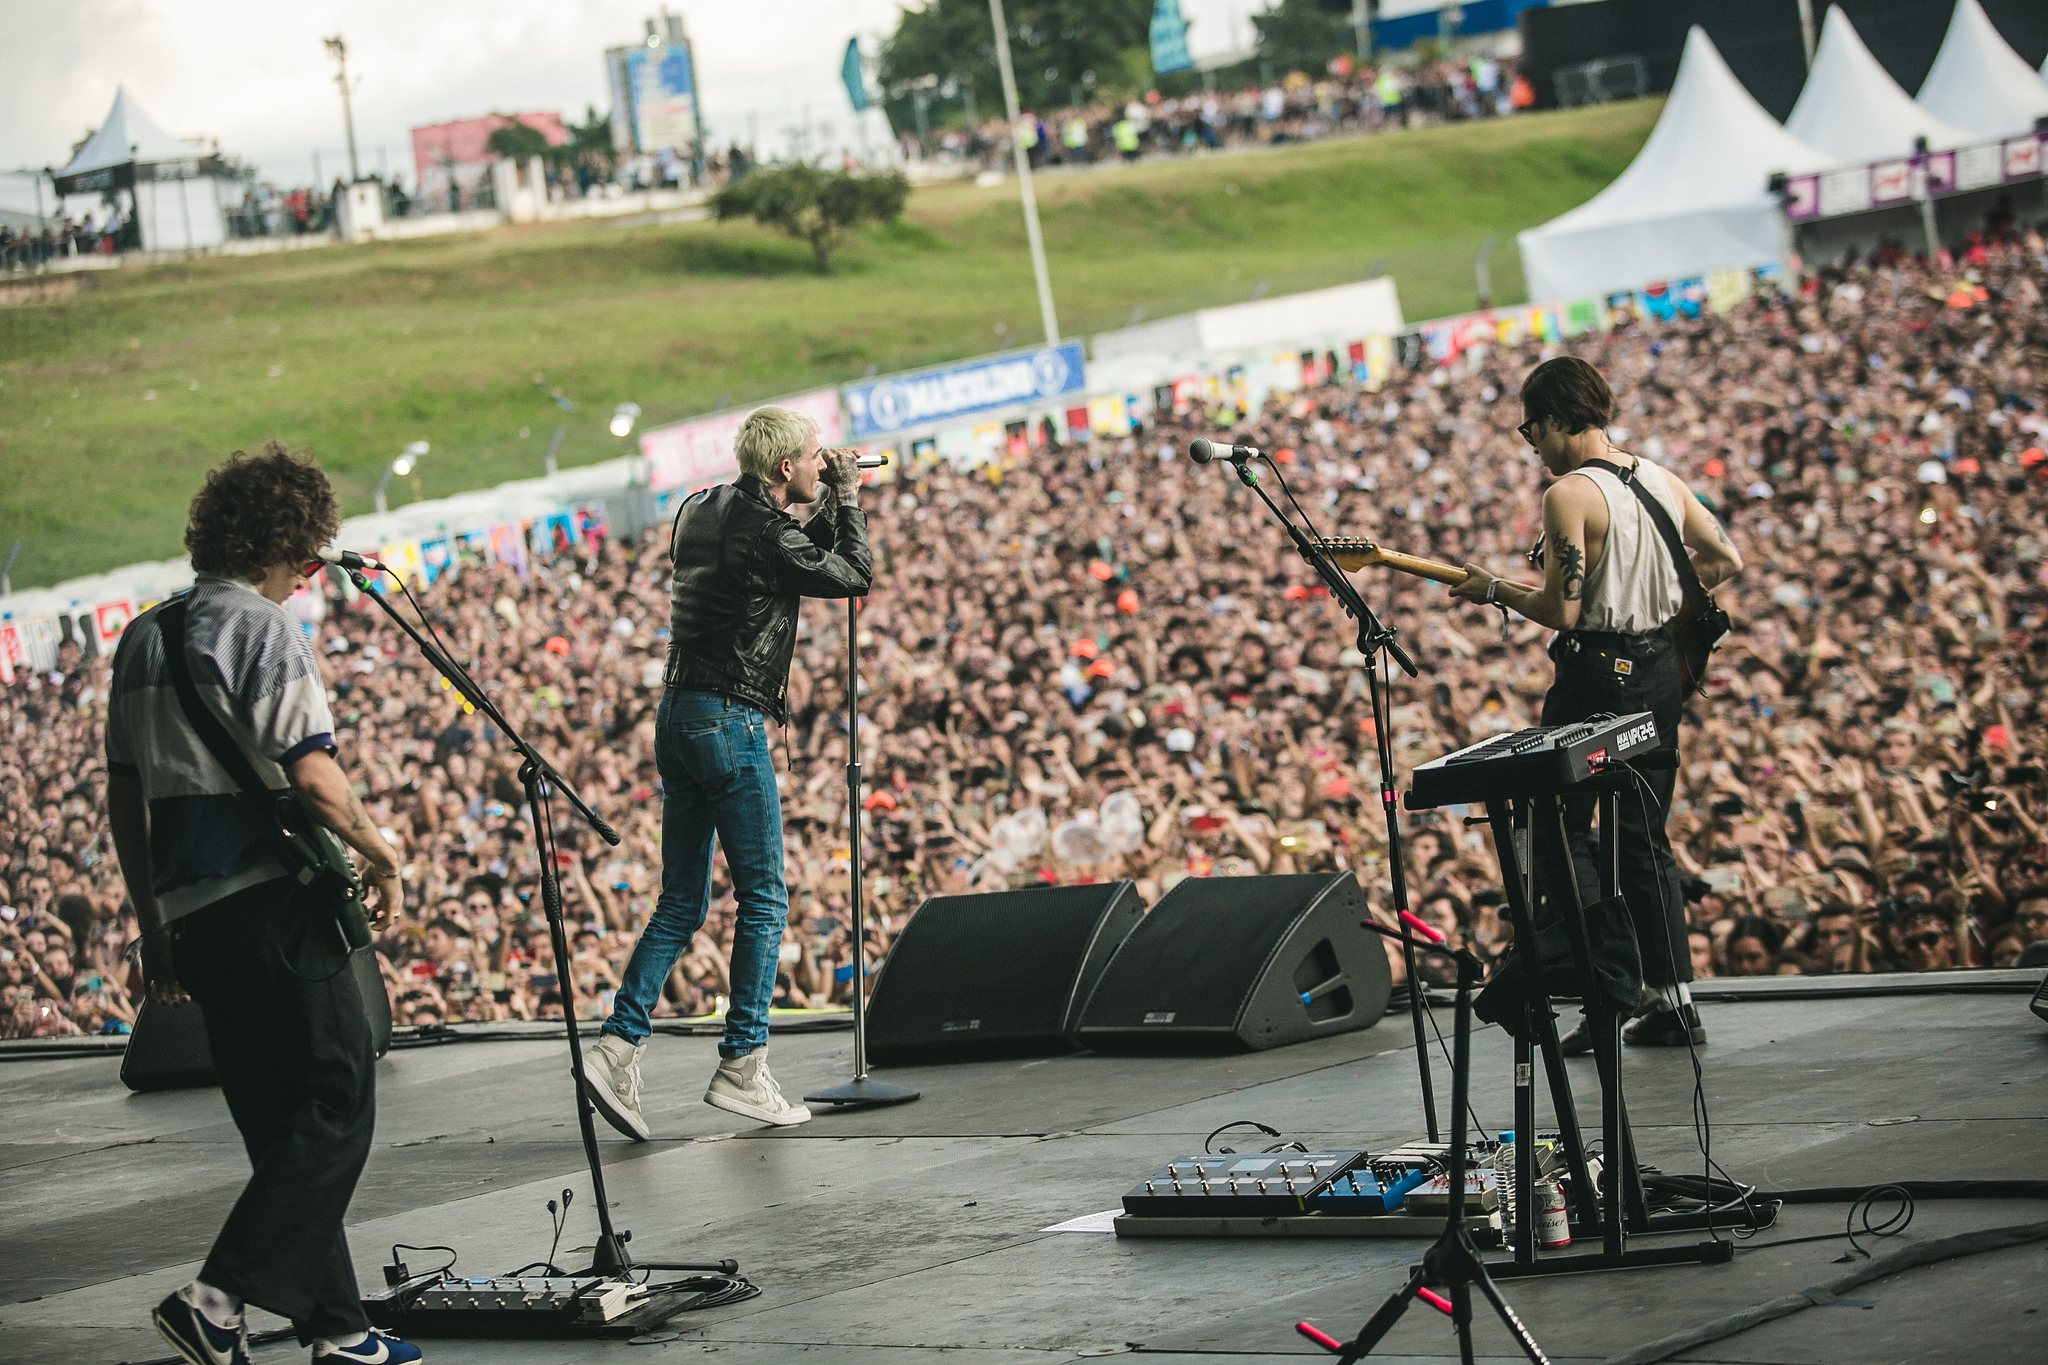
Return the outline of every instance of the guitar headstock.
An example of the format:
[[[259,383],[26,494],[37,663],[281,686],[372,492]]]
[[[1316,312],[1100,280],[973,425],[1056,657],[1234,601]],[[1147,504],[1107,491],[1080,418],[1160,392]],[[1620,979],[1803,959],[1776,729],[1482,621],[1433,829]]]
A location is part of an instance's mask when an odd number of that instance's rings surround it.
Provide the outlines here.
[[[1325,537],[1316,543],[1323,552],[1329,555],[1338,567],[1345,572],[1354,572],[1365,567],[1383,562],[1383,550],[1373,541],[1363,537]]]

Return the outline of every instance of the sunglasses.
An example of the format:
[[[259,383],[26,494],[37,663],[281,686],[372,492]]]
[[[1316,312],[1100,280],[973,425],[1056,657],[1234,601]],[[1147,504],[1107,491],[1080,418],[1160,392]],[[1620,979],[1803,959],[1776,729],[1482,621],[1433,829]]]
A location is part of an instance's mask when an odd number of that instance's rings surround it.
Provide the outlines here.
[[[1907,937],[1901,940],[1904,947],[1911,949],[1930,949],[1943,942],[1947,936],[1937,933],[1925,933]]]
[[[1518,425],[1515,429],[1524,440],[1532,446],[1536,445],[1534,430],[1545,419],[1531,418]]]

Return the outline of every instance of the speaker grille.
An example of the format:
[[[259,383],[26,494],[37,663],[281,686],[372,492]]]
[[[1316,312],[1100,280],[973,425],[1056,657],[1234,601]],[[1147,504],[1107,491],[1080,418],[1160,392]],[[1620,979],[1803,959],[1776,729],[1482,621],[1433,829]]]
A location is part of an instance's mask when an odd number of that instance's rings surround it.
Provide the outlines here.
[[[879,1055],[903,1048],[947,1047],[1041,1038],[1056,1040],[1068,1031],[1094,980],[1081,980],[1092,946],[1103,933],[1121,935],[1121,922],[1136,914],[1136,892],[1129,882],[1118,882],[933,898],[921,906],[899,937],[875,986],[868,1017],[869,1038]]]
[[[1265,962],[1299,918],[1343,873],[1247,878],[1187,878],[1172,889],[1135,929],[1110,965],[1088,1006],[1084,1031],[1169,1026],[1175,1030],[1235,1030],[1244,1003]]]

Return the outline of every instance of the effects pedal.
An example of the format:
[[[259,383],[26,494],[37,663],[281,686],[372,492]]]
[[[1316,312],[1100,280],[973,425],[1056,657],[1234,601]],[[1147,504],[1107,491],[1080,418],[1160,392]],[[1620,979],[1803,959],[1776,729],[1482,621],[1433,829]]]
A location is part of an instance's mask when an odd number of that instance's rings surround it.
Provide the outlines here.
[[[1133,1216],[1274,1217],[1311,1213],[1384,1214],[1400,1208],[1405,1193],[1422,1177],[1420,1171],[1402,1170],[1380,1175],[1366,1151],[1355,1150],[1305,1153],[1217,1154],[1176,1158],[1122,1198],[1125,1212]]]

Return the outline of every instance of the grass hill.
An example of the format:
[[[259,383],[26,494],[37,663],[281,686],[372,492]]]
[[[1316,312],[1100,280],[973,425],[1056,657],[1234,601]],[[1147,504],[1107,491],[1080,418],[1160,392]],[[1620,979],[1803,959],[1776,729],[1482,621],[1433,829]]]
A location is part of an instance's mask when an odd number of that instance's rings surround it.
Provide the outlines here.
[[[537,372],[582,404],[559,457],[565,467],[622,453],[604,427],[614,402],[640,402],[649,424],[794,390],[997,349],[1007,332],[1026,345],[1041,334],[1014,185],[920,189],[901,222],[854,237],[829,279],[813,275],[805,246],[744,225],[549,225],[466,236],[124,269],[91,276],[77,298],[0,308],[0,544],[25,542],[12,581],[25,587],[177,553],[186,506],[206,467],[272,435],[315,451],[352,513],[367,510],[377,473],[410,440],[433,444],[413,479],[393,482],[392,505],[537,474],[558,413],[532,385]],[[1418,320],[1472,307],[1471,255],[1489,232],[1503,237],[1493,270],[1499,302],[1523,297],[1512,234],[1586,200],[1629,163],[1661,106],[1642,101],[1384,136],[1040,178],[1040,203],[1061,327],[1070,337],[1204,306],[1361,279],[1376,265],[1396,276],[1407,317]]]

